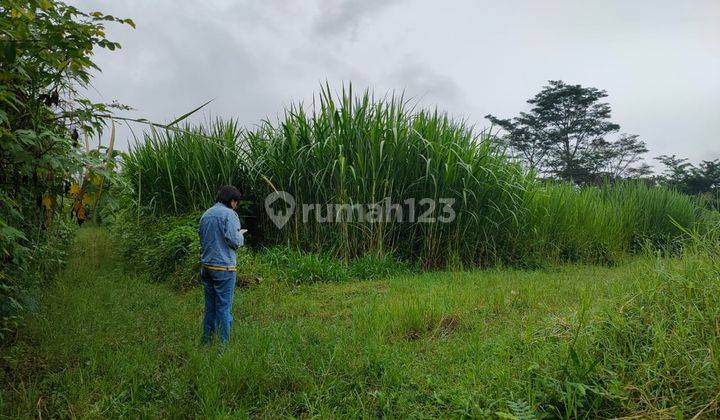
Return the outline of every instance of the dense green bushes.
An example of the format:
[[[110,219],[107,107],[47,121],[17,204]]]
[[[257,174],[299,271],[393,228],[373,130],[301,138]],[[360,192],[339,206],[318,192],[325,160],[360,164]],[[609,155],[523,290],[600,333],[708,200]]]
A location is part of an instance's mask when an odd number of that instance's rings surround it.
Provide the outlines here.
[[[186,290],[198,284],[200,246],[197,231],[200,213],[193,213],[185,216],[137,219],[127,219],[125,214],[118,218],[112,228],[120,252],[136,271],[148,273],[151,280],[166,281],[177,290]],[[389,256],[382,257],[366,256],[347,264],[330,254],[301,251],[287,246],[275,246],[270,248],[242,249],[238,250],[237,276],[239,285],[248,286],[267,279],[298,284],[317,282],[335,282],[353,279],[370,279],[385,278],[395,274],[411,271],[412,267]]]
[[[383,258],[388,255],[430,267],[471,267],[504,264],[530,267],[558,261],[613,263],[629,252],[635,252],[648,245],[665,250],[674,249],[683,229],[696,227],[704,211],[689,197],[667,189],[634,182],[581,189],[569,184],[541,183],[523,172],[488,137],[443,114],[408,108],[402,98],[375,99],[367,93],[355,98],[350,90],[335,99],[326,88],[309,111],[301,106],[291,107],[279,123],[266,122],[256,130],[244,133],[233,123],[214,122],[209,126],[146,134],[145,142],[135,145],[128,155],[124,169],[129,207],[143,215],[180,215],[208,207],[217,188],[224,183],[236,184],[250,202],[243,210],[257,244],[285,244],[301,250],[330,253],[346,261],[365,256]],[[320,222],[328,213],[326,204],[363,205],[378,203],[381,215],[394,203],[403,207],[405,222],[397,222],[393,216],[370,223],[351,221]],[[296,202],[295,212],[281,230],[271,223],[262,205],[266,195],[277,190],[289,192]],[[417,217],[430,207],[420,201],[425,198],[434,199],[437,206],[430,222],[420,222]],[[441,199],[450,199],[456,218],[445,224],[439,221],[445,210]],[[318,203],[321,207],[305,214],[302,205]],[[412,206],[416,219],[407,221]]]
[[[26,312],[36,310],[35,293],[39,287],[45,287],[53,277],[63,266],[67,258],[66,250],[72,239],[75,229],[71,222],[58,217],[47,231],[33,233],[37,235],[29,240],[23,240],[17,252],[11,254],[12,259],[5,255],[6,260],[0,270],[0,347],[13,341],[12,335],[21,323]]]
[[[198,274],[200,269],[199,260],[200,249],[197,231],[197,221],[200,215],[195,213],[182,217],[172,218],[168,217],[162,218],[145,217],[141,219],[137,218],[129,218],[126,213],[121,213],[112,226],[114,236],[121,255],[129,262],[134,270],[148,273],[151,280],[158,281],[167,281],[174,287],[180,289],[186,289],[198,284]]]

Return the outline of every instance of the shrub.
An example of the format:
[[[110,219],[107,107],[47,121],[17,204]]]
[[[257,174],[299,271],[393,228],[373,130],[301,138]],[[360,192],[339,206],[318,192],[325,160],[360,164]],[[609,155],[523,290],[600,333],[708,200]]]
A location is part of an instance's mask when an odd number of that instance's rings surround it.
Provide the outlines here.
[[[54,277],[67,262],[67,249],[74,236],[75,226],[72,222],[58,217],[51,227],[43,232],[35,231],[33,240],[14,244],[12,259],[5,255],[6,260],[0,270],[0,347],[9,343],[11,335],[22,322],[23,317],[26,313],[36,310],[37,306],[35,290],[39,287],[47,287]]]
[[[179,289],[186,289],[198,283],[200,246],[197,230],[198,221],[200,216],[196,213],[188,216],[172,218],[166,217],[159,218],[151,217],[136,220],[130,213],[126,212],[119,215],[112,228],[122,255],[127,261],[131,262],[133,268],[146,272],[152,281],[164,281],[169,280],[172,285]]]

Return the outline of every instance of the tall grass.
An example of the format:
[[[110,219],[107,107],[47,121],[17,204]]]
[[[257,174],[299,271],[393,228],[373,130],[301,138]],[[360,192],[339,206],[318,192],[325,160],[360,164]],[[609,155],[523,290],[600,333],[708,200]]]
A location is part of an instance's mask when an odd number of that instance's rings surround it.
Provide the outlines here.
[[[628,181],[610,185],[580,188],[566,183],[547,183],[529,189],[525,204],[527,208],[525,223],[520,234],[525,240],[525,251],[517,254],[527,262],[537,258],[564,261],[582,261],[600,263],[612,263],[626,254],[641,251],[646,247],[669,252],[677,250],[685,236],[682,228],[701,226],[705,212],[692,197],[658,186],[649,186],[639,181]]]
[[[657,248],[672,249],[685,228],[695,227],[701,218],[700,207],[689,197],[666,189],[633,182],[582,189],[569,184],[541,183],[522,171],[488,136],[440,112],[413,108],[401,95],[376,98],[367,91],[355,96],[350,88],[334,96],[326,86],[309,107],[299,104],[289,107],[279,122],[265,121],[254,131],[243,131],[233,122],[215,121],[207,126],[187,127],[183,130],[146,133],[144,142],[136,144],[129,153],[123,169],[133,206],[152,215],[183,215],[209,206],[218,187],[224,184],[237,185],[253,205],[252,214],[259,223],[256,233],[263,244],[281,243],[308,250],[328,252],[346,260],[368,255],[381,257],[391,254],[422,263],[425,267],[460,267],[505,264],[535,266],[551,261],[580,261],[610,263],[649,244]],[[405,221],[399,223],[393,216],[370,223],[344,220],[327,223],[327,204],[361,205],[377,203],[382,215],[390,204],[401,204]],[[262,204],[266,195],[279,189],[295,196],[296,210],[284,228],[276,229],[267,216]],[[431,222],[407,222],[411,199],[416,218],[429,207],[420,200],[428,198],[438,203]],[[452,199],[456,218],[447,224],[439,221],[444,209],[439,199]],[[304,213],[304,204],[318,204],[322,207]]]
[[[202,290],[178,294],[137,274],[136,265],[123,266],[111,234],[101,229],[85,227],[78,233],[68,266],[53,285],[43,288],[40,310],[18,334],[16,345],[0,356],[0,416],[11,418],[47,417],[116,418],[340,417],[345,418],[393,417],[552,418],[718,418],[720,386],[720,273],[718,232],[696,238],[681,258],[663,259],[646,256],[619,267],[577,266],[532,271],[492,270],[456,273],[438,272],[397,276],[384,280],[295,285],[269,279],[235,294],[233,338],[219,355],[216,347],[198,347]]]
[[[641,182],[623,183],[612,189],[606,188],[602,191],[605,199],[610,201],[618,208],[617,212],[624,230],[630,236],[626,238],[631,249],[636,250],[648,243],[663,250],[672,250],[678,247],[677,241],[682,235],[683,228],[697,227],[701,224],[706,225],[704,218],[714,214],[702,209],[697,200],[692,197],[664,187],[651,187]]]
[[[180,129],[170,130],[162,130],[154,129],[144,134],[143,140],[132,145],[124,160],[123,171],[128,187],[126,193],[133,206],[151,214],[169,214],[180,215],[203,209],[213,201],[219,186],[230,184],[239,186],[248,185],[244,170],[247,152],[243,145],[243,131],[235,121],[224,121],[216,120],[208,124],[195,126],[187,125]]]
[[[476,134],[462,122],[437,112],[409,109],[401,96],[376,100],[367,92],[355,98],[349,90],[336,99],[327,89],[322,91],[315,105],[307,111],[301,104],[288,110],[283,121],[277,124],[266,122],[260,130],[249,134],[253,161],[260,162],[259,173],[270,181],[275,188],[292,193],[299,209],[305,204],[319,203],[356,204],[381,203],[381,213],[385,212],[388,204],[403,204],[404,223],[385,220],[370,224],[349,222],[319,223],[312,215],[308,223],[303,223],[301,211],[296,211],[293,218],[282,231],[268,224],[266,231],[273,238],[302,246],[334,250],[340,256],[350,258],[369,253],[399,252],[406,256],[419,259],[427,266],[438,266],[453,262],[462,262],[474,265],[486,263],[504,251],[503,247],[517,224],[520,198],[528,181],[519,166],[509,162],[503,153],[486,137]],[[415,204],[412,209],[417,217],[429,208],[419,204],[426,197],[439,204],[431,218],[438,218],[441,213],[440,199],[454,199],[457,218],[450,223],[408,221],[411,205],[404,206],[411,199]]]

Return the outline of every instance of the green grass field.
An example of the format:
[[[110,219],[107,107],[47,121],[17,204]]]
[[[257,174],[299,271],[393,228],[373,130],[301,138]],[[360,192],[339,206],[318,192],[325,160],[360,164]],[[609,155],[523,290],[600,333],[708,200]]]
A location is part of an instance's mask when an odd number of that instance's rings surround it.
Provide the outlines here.
[[[660,417],[716,413],[719,371],[720,329],[711,328],[720,320],[717,274],[695,260],[670,262],[643,256],[617,267],[571,266],[539,271],[440,272],[396,277],[384,280],[296,286],[270,279],[235,294],[233,342],[226,348],[198,346],[203,297],[199,288],[180,294],[134,273],[133,268],[118,260],[107,230],[92,227],[80,229],[69,265],[53,285],[41,293],[40,310],[20,332],[17,343],[3,357],[1,413],[14,417],[152,417],[321,416],[460,417],[467,416],[519,418],[542,414],[553,417],[644,415]],[[672,283],[672,293],[659,292],[669,280],[663,273],[694,273],[714,281],[686,289]],[[693,301],[692,309],[681,305],[683,298]]]

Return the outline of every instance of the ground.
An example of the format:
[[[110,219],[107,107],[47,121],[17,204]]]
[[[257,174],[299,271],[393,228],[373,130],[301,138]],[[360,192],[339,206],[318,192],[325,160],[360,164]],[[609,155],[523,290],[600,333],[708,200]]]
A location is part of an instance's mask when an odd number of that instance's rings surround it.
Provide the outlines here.
[[[649,283],[637,280],[653,261],[639,257],[616,267],[574,266],[535,271],[506,270],[409,275],[384,280],[296,286],[270,280],[235,293],[233,342],[227,347],[199,345],[202,300],[201,289],[179,294],[161,283],[135,273],[131,264],[117,260],[109,234],[99,227],[81,228],[68,266],[53,285],[42,292],[39,313],[32,317],[5,358],[6,368],[0,412],[12,416],[168,417],[303,416],[486,416],[536,406],[548,395],[539,379],[569,365],[574,337],[586,318],[615,310]],[[557,412],[562,417],[573,413]]]

